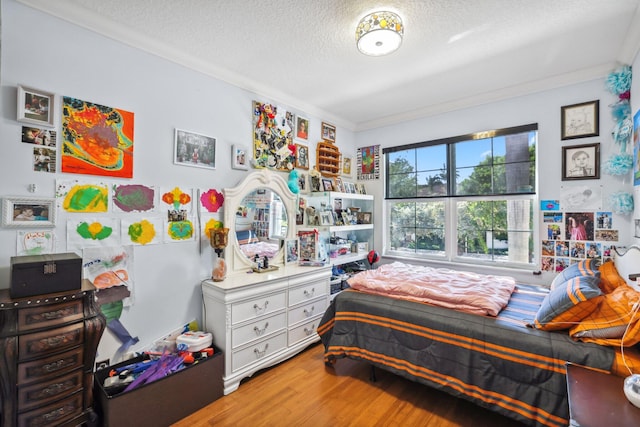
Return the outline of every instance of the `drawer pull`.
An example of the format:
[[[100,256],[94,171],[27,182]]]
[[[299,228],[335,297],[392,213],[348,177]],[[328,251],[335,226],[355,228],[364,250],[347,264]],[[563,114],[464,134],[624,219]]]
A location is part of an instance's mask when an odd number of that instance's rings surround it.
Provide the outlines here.
[[[65,361],[64,359],[60,359],[60,360],[44,365],[42,369],[47,372],[53,372],[59,369],[65,365]]]
[[[315,288],[312,288],[310,292],[308,290],[304,290],[304,295],[308,298],[312,297],[315,293]]]
[[[268,343],[266,343],[264,349],[261,351],[256,348],[254,348],[254,353],[255,353],[257,358],[259,359],[265,356],[268,348]]]
[[[42,313],[42,317],[47,320],[49,320],[58,319],[66,316],[72,313],[72,311],[67,309],[68,310],[64,310],[60,309],[55,311]]]
[[[54,396],[73,388],[76,385],[71,381],[67,381],[65,382],[53,384],[47,387],[41,391],[41,396]]]
[[[311,328],[309,328],[309,329],[305,327],[304,330],[306,336],[308,336],[314,333],[316,329],[315,326],[315,324],[312,324]]]
[[[308,317],[312,316],[314,311],[314,306],[312,306],[310,310],[307,310],[305,307],[304,312],[305,316]]]
[[[258,328],[258,326],[254,326],[254,330],[257,336],[259,336],[263,334],[266,330],[268,328],[269,324],[270,323],[266,322],[264,328],[262,329]]]
[[[261,308],[256,302],[253,307],[257,314],[259,314],[267,310],[268,301],[267,299],[264,303],[264,304]]]

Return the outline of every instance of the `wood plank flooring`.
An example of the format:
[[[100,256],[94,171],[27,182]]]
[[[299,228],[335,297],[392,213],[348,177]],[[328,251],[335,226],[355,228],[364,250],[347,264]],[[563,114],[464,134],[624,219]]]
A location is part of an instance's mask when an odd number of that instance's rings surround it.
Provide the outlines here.
[[[418,426],[441,427],[467,426],[524,427],[522,424],[479,407],[467,401],[410,381],[376,368],[377,382],[370,382],[370,367],[365,363],[344,359],[338,360],[333,368],[325,367],[323,360],[323,347],[317,343],[291,359],[269,369],[262,371],[243,381],[238,390],[218,400],[174,424],[173,427],[234,426],[334,426],[338,427],[383,426]]]

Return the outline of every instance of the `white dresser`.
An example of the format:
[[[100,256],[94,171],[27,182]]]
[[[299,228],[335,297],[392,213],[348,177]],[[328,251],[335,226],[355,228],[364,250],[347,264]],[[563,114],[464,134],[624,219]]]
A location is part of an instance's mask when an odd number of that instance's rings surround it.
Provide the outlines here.
[[[214,342],[224,353],[225,362],[223,382],[225,395],[237,390],[241,380],[252,375],[257,371],[276,364],[298,353],[314,342],[319,340],[316,329],[329,301],[331,267],[304,267],[290,265],[268,273],[253,273],[239,272],[231,274],[222,282],[202,281],[204,308],[203,315],[206,331],[213,333]]]

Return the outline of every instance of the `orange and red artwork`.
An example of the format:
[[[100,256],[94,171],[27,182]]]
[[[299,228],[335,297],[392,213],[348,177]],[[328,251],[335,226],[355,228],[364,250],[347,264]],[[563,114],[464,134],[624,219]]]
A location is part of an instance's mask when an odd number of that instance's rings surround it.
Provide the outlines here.
[[[133,178],[133,149],[134,114],[120,109],[99,105],[69,97],[63,97],[62,120],[62,153],[61,172],[127,178]]]

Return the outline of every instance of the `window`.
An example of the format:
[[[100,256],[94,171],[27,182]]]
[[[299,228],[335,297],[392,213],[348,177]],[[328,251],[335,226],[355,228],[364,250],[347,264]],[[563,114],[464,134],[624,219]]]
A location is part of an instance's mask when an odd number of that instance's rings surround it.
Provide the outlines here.
[[[527,125],[385,149],[386,167],[386,208],[390,223],[385,246],[388,254],[476,262],[496,262],[518,266],[533,264],[533,224],[536,172],[537,124]]]

